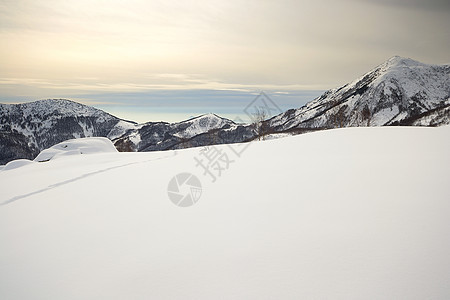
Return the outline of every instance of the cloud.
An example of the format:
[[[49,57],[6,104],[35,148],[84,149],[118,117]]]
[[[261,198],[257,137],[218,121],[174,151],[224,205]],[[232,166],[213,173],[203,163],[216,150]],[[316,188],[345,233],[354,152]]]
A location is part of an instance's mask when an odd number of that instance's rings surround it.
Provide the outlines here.
[[[450,13],[450,1],[446,0],[429,0],[425,1],[421,0],[364,0],[371,3],[394,7],[409,8],[420,10],[426,9],[427,10],[443,12]]]
[[[35,97],[74,94],[160,90],[182,90],[195,89],[248,91],[267,90],[329,89],[350,81],[396,54],[431,63],[449,62],[450,38],[445,29],[450,27],[447,1],[392,0],[324,0],[320,1],[294,0],[271,1],[267,0],[230,1],[208,0],[161,1],[157,0],[72,0],[62,1],[0,0],[0,39],[4,42],[0,48],[0,82],[3,95]]]

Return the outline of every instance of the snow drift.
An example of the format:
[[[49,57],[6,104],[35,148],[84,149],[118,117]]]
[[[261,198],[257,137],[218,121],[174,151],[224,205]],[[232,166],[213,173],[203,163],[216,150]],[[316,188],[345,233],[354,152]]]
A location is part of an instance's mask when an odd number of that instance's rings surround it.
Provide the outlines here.
[[[98,137],[89,137],[87,138],[73,139],[59,143],[51,147],[40,152],[40,154],[33,161],[39,162],[43,162],[60,157],[72,155],[89,154],[99,153],[118,152],[112,143],[108,138]]]
[[[26,165],[34,163],[33,162],[33,161],[25,159],[17,159],[19,160],[15,160],[8,163],[4,166],[0,166],[1,167],[0,171],[3,170],[5,171],[13,169],[19,168]]]

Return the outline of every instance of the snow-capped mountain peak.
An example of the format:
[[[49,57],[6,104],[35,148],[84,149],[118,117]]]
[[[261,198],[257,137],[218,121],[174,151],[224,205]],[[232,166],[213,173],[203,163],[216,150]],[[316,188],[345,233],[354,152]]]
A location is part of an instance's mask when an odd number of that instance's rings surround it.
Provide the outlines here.
[[[424,65],[424,64],[418,61],[414,60],[410,58],[407,58],[396,55],[388,59],[383,65],[392,66],[405,65],[409,66]]]
[[[213,113],[204,114],[175,124],[176,129],[184,129],[175,135],[179,137],[186,138],[190,138],[201,133],[207,132],[213,129],[223,128],[226,125],[231,125],[235,123],[228,119],[219,116]]]
[[[436,125],[450,123],[447,100],[450,96],[450,65],[430,65],[418,62],[408,58],[394,56],[385,62],[354,81],[339,88],[329,90],[321,96],[298,109],[293,109],[273,118],[269,122],[270,126],[277,131],[281,131],[296,128],[329,128],[355,126],[378,126],[399,124],[412,125]],[[435,114],[430,119],[430,114]],[[428,118],[425,122],[424,116]]]

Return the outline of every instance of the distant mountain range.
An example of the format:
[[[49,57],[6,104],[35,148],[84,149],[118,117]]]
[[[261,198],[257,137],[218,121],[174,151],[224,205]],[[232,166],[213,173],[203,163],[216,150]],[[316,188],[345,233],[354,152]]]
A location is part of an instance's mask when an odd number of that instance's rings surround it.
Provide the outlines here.
[[[341,127],[368,126],[392,126],[396,125],[415,126],[438,126],[450,123],[450,65],[428,65],[407,58],[393,57],[360,78],[339,88],[330,90],[301,108],[291,109],[258,124],[239,124],[211,113],[177,123],[151,122],[140,124],[120,119],[101,110],[68,100],[44,100],[21,104],[0,104],[0,165],[19,158],[33,159],[42,150],[68,139],[84,137],[106,137],[112,140],[119,151],[156,151],[226,143],[233,143],[250,141],[262,135],[277,133],[295,133]]]
[[[241,124],[236,124],[232,121],[213,114],[199,116],[179,123],[156,122],[149,122],[141,124],[120,119],[101,110],[68,100],[60,99],[52,99],[20,104],[0,104],[0,164],[4,164],[12,160],[20,158],[32,159],[38,155],[41,151],[65,140],[84,137],[106,137],[112,140],[119,151],[153,151],[183,148],[223,143],[233,143],[251,140],[256,134],[249,125]]]

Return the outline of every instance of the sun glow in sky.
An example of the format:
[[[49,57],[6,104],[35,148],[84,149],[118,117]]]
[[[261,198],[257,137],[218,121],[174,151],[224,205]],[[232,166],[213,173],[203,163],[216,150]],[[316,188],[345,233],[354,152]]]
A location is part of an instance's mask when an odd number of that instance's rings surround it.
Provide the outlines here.
[[[47,98],[69,98],[105,109],[109,108],[128,118],[144,113],[140,118],[170,118],[170,114],[181,114],[174,119],[183,118],[186,114],[206,112],[222,107],[225,114],[228,100],[233,103],[232,107],[245,107],[257,91],[264,90],[279,100],[283,108],[298,107],[327,89],[336,87],[354,79],[394,55],[399,55],[430,63],[450,63],[450,34],[450,5],[448,0],[421,1],[417,0],[324,0],[320,1],[292,0],[269,1],[263,0],[193,1],[123,0],[0,0],[0,102],[14,103]]]

